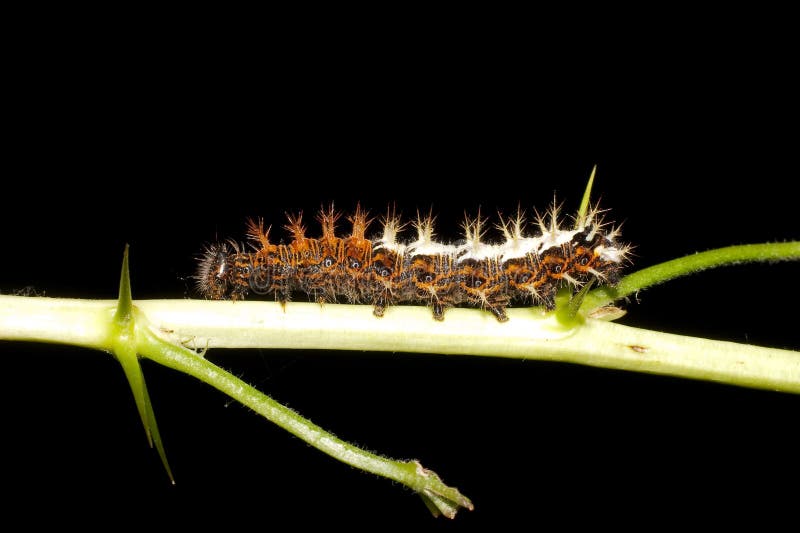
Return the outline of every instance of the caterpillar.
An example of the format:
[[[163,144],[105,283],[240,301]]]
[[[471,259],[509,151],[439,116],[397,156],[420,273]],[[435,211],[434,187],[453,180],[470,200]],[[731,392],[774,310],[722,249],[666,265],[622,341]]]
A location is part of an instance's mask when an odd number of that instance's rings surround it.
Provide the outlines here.
[[[460,305],[485,309],[502,322],[507,320],[506,308],[514,304],[543,306],[547,310],[555,309],[555,294],[562,285],[579,287],[591,280],[614,286],[628,258],[630,246],[618,242],[620,230],[604,222],[597,206],[583,216],[576,216],[570,230],[562,227],[559,207],[555,202],[544,216],[536,215],[536,234],[526,235],[526,216],[520,208],[512,219],[501,217],[496,227],[504,238],[499,242],[486,242],[487,220],[479,214],[462,222],[463,238],[453,244],[435,241],[434,217],[418,215],[411,225],[416,234],[416,240],[400,240],[399,236],[408,225],[390,208],[381,220],[382,231],[371,238],[366,237],[368,228],[374,220],[359,205],[348,219],[351,231],[345,237],[337,235],[336,227],[343,215],[332,206],[321,209],[316,218],[322,228],[320,237],[308,237],[301,213],[288,214],[285,228],[292,239],[287,243],[274,243],[262,219],[248,219],[246,236],[250,247],[234,239],[208,244],[200,255],[195,278],[198,291],[204,298],[241,300],[250,295],[271,296],[285,305],[295,293],[304,293],[319,303],[343,301],[372,305],[374,316],[381,317],[389,306],[401,304],[423,304],[431,307],[435,320],[443,320],[446,309]]]

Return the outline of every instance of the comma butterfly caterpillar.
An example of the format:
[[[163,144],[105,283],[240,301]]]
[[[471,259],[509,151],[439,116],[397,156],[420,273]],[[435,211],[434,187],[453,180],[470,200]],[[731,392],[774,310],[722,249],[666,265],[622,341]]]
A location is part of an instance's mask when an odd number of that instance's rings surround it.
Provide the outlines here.
[[[435,319],[443,321],[445,309],[461,305],[489,310],[500,322],[508,320],[505,309],[514,303],[543,306],[549,310],[554,309],[556,291],[563,285],[578,287],[592,280],[614,285],[629,253],[629,246],[618,242],[620,228],[608,228],[596,206],[583,216],[575,217],[571,230],[562,227],[558,205],[554,204],[544,216],[536,216],[536,234],[526,234],[526,217],[520,209],[512,219],[501,218],[497,226],[503,237],[502,242],[484,242],[487,220],[479,215],[462,223],[463,239],[452,244],[435,241],[433,215],[418,216],[412,224],[417,240],[402,240],[398,237],[406,226],[391,208],[381,220],[382,232],[367,239],[367,230],[373,220],[359,205],[348,219],[351,228],[348,236],[337,236],[336,226],[343,215],[332,206],[317,213],[322,236],[308,238],[301,214],[288,214],[285,227],[292,239],[286,244],[273,242],[262,220],[250,219],[247,224],[248,247],[234,240],[209,244],[201,255],[195,277],[198,291],[206,298],[240,300],[250,295],[271,295],[284,305],[296,292],[304,293],[320,303],[342,301],[372,305],[376,316],[381,317],[388,306],[408,303],[430,305]]]

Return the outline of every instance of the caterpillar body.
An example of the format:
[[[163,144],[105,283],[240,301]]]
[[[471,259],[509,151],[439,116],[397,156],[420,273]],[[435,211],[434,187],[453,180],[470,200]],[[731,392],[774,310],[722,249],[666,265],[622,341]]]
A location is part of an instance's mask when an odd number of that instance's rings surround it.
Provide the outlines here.
[[[262,220],[249,219],[247,226],[248,246],[234,240],[208,244],[201,255],[195,278],[198,291],[205,298],[240,300],[252,294],[273,297],[284,305],[296,293],[304,293],[319,303],[342,301],[372,305],[376,316],[381,317],[389,306],[401,304],[423,304],[431,307],[434,319],[443,320],[447,308],[463,305],[488,310],[501,322],[508,319],[505,309],[512,305],[540,305],[549,310],[555,308],[555,295],[559,287],[567,284],[576,288],[593,279],[601,283],[615,285],[628,258],[630,246],[619,243],[619,228],[611,228],[602,219],[597,206],[581,217],[575,217],[571,229],[561,227],[558,205],[554,204],[544,216],[536,216],[536,233],[526,234],[526,219],[522,210],[509,220],[501,217],[497,226],[504,239],[494,243],[483,241],[488,221],[479,214],[463,222],[463,239],[454,243],[442,243],[435,240],[433,215],[418,216],[412,224],[417,239],[404,241],[399,238],[406,226],[391,208],[381,220],[382,230],[372,238],[365,237],[373,219],[359,205],[349,218],[350,234],[340,237],[335,229],[343,214],[331,206],[321,210],[316,217],[322,229],[320,237],[308,237],[301,213],[287,215],[286,229],[291,237],[289,243],[274,243]]]

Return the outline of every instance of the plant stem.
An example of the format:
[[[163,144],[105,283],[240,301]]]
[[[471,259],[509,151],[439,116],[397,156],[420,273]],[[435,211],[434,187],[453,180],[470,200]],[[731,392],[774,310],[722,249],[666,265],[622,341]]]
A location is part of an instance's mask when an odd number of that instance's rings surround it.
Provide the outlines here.
[[[791,260],[800,260],[800,241],[789,241],[791,242],[737,245],[707,251],[664,262],[632,273],[624,277],[616,287],[603,286],[591,291],[584,299],[581,309],[589,311],[611,303],[643,289],[683,276],[696,273],[707,269],[750,262],[773,262]]]
[[[402,305],[389,309],[383,318],[374,318],[370,307],[333,304],[289,303],[285,309],[273,302],[221,302],[182,300],[147,300],[133,302],[165,338],[199,348],[279,348],[416,352],[549,360],[714,381],[742,386],[800,393],[800,352],[669,334],[589,319],[572,326],[564,326],[553,314],[545,315],[537,308],[508,309],[510,321],[499,324],[491,314],[474,309],[450,309],[444,322],[432,321],[429,309]],[[117,302],[0,296],[0,338],[60,342],[102,348],[104,322],[112,315]]]
[[[279,304],[258,302],[213,302],[214,307],[192,316],[190,301],[168,302],[148,301],[141,306],[157,324],[159,319],[199,346],[220,347],[254,347],[415,352],[548,360],[714,381],[742,386],[800,393],[800,352],[670,334],[589,319],[574,327],[565,327],[552,315],[544,315],[537,309],[508,309],[510,321],[500,324],[490,314],[472,309],[451,309],[443,323],[433,321],[427,308],[406,306],[390,309],[383,319],[374,318],[369,307],[292,303],[284,311]]]
[[[359,448],[338,438],[229,373],[192,351],[166,341],[148,327],[140,327],[136,329],[140,337],[137,342],[141,355],[163,365],[192,376],[214,387],[265,417],[272,422],[322,451],[343,462],[368,472],[383,476],[401,483],[426,497],[442,498],[445,508],[438,509],[452,518],[459,507],[473,508],[471,502],[454,488],[445,486],[436,474],[426,469],[417,461],[398,461],[385,458]],[[136,323],[148,323],[141,314]]]

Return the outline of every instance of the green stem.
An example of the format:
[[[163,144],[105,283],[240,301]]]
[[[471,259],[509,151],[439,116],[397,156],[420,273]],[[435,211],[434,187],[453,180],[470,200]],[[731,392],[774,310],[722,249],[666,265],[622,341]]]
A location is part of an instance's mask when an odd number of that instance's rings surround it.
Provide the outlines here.
[[[369,306],[329,305],[321,306],[310,303],[289,303],[285,310],[275,302],[220,302],[181,300],[149,300],[134,302],[163,338],[195,347],[323,349],[334,350],[416,352],[549,360],[715,381],[736,385],[800,393],[800,352],[668,334],[591,319],[572,325],[561,323],[555,314],[544,314],[537,308],[508,309],[510,321],[499,324],[491,314],[475,309],[450,309],[444,322],[432,321],[429,310],[423,307],[401,306],[390,308],[382,319],[375,318]],[[97,340],[104,338],[105,322],[113,315],[114,301],[90,301],[0,296],[0,338],[57,342],[104,348]],[[71,324],[81,327],[61,327]]]
[[[588,311],[607,305],[617,300],[652,286],[683,276],[699,272],[707,269],[750,262],[773,262],[791,260],[800,260],[800,241],[790,241],[792,242],[739,245],[726,247],[698,253],[669,261],[637,271],[626,276],[614,287],[604,286],[591,291],[584,299],[581,308]]]
[[[190,350],[175,345],[162,339],[158,333],[146,326],[137,328],[138,338],[137,343],[141,355],[163,365],[192,376],[212,386],[260,414],[272,422],[320,450],[343,462],[368,472],[383,476],[403,484],[425,497],[442,499],[444,506],[438,509],[452,518],[459,507],[472,508],[472,503],[456,489],[445,485],[435,473],[426,469],[417,461],[401,461],[388,459],[366,451],[340,439],[281,404]],[[147,321],[141,313],[136,323],[146,325]]]
[[[199,346],[220,347],[268,347],[273,348],[419,352],[562,361],[587,365],[708,380],[744,386],[800,393],[800,352],[669,334],[590,319],[574,327],[564,326],[555,315],[545,315],[535,309],[509,309],[509,322],[499,324],[490,314],[472,309],[452,309],[443,323],[431,320],[429,308],[400,306],[390,310],[384,318],[376,319],[367,306],[326,305],[324,309],[315,304],[293,303],[284,311],[279,304],[259,302],[211,302],[196,313],[191,310],[195,301],[149,301],[139,304],[156,324],[160,319]]]

